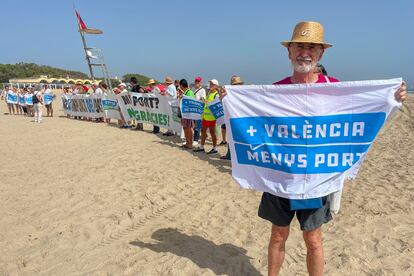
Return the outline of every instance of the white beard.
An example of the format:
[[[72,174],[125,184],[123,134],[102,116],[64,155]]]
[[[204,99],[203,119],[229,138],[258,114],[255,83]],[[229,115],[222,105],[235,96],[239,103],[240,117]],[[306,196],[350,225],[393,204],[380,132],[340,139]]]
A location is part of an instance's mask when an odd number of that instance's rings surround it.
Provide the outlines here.
[[[301,65],[294,61],[291,61],[292,66],[294,70],[295,71],[299,73],[306,73],[313,72],[315,69],[317,65],[317,62],[312,62],[309,64],[305,64]]]

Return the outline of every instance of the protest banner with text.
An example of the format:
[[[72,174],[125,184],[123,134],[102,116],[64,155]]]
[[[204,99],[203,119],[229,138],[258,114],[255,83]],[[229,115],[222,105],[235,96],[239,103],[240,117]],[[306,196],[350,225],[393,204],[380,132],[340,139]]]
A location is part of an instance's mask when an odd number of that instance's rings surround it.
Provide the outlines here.
[[[19,105],[22,106],[26,106],[26,102],[25,95],[20,95],[19,98]]]
[[[7,93],[6,98],[6,102],[9,104],[18,104],[18,95],[15,93],[10,91],[8,92]]]
[[[45,105],[50,105],[53,101],[55,99],[55,95],[50,93],[45,93],[43,96],[43,101]]]
[[[102,97],[102,107],[105,113],[105,117],[117,120],[120,120],[121,118],[117,98],[115,94],[103,94]]]
[[[204,110],[204,103],[203,101],[192,98],[185,96],[181,99],[181,106],[180,104],[181,110],[182,118],[187,119],[196,120],[200,120]]]
[[[216,125],[221,125],[225,123],[224,113],[223,109],[223,105],[220,99],[217,98],[211,102],[207,103],[209,108],[216,120]]]
[[[26,94],[25,97],[25,104],[29,106],[32,106],[33,104],[33,94]]]
[[[391,80],[363,81],[321,84],[248,86],[226,86],[228,94],[223,101],[232,157],[232,173],[235,180],[243,187],[268,192],[285,198],[300,199],[321,197],[342,189],[344,179],[354,178],[371,144],[390,114],[397,110],[400,105],[394,98],[394,93],[402,83],[401,78]]]
[[[81,94],[75,95],[71,95],[65,94],[67,95],[62,95],[62,106],[64,109],[64,113],[73,116],[85,117],[90,118],[99,118],[104,117],[104,111],[102,107],[101,99],[101,95],[91,94],[93,95],[87,95]]]
[[[130,120],[134,119],[138,122],[152,124],[164,128],[172,130],[178,133],[181,133],[181,125],[180,120],[178,117],[178,100],[165,96],[157,95],[150,93],[139,93],[130,92],[118,94],[117,97],[122,114],[126,120]]]

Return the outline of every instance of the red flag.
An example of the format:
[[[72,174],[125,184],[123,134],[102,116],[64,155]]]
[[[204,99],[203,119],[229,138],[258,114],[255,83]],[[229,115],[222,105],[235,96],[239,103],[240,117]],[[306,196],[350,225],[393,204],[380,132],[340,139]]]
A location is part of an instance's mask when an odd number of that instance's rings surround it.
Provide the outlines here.
[[[84,22],[80,16],[80,13],[79,15],[78,11],[75,10],[78,21],[79,27],[82,30],[86,30],[87,28],[86,24]]]

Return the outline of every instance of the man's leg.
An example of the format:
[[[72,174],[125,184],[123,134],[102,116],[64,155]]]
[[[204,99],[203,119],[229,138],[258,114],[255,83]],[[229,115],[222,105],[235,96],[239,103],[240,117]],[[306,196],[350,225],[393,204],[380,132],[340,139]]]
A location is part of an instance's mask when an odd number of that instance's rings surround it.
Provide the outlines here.
[[[303,237],[306,244],[307,250],[307,265],[308,271],[310,276],[319,276],[323,275],[324,265],[324,256],[323,249],[322,236],[321,227],[308,231],[303,231]]]
[[[200,143],[201,141],[201,146],[204,146],[205,144],[205,143],[207,136],[207,127],[204,127],[203,125],[201,132],[201,138]]]
[[[215,131],[215,126],[211,126],[210,128],[209,126],[210,133],[212,137],[213,147],[214,148],[216,148],[217,144],[217,137]]]
[[[201,143],[199,147],[193,150],[196,152],[203,152],[205,151],[204,148],[205,141],[207,137],[207,128],[206,126],[202,126],[201,133]]]
[[[282,227],[274,225],[272,225],[271,235],[269,244],[268,249],[268,276],[274,276],[278,275],[281,267],[283,263],[285,254],[285,244],[287,239],[289,235],[290,226],[286,226]]]
[[[42,106],[39,102],[39,104],[37,104],[39,109],[38,114],[38,123],[41,123],[42,119],[42,114],[43,108],[42,110]]]
[[[187,148],[192,148],[192,143],[193,135],[192,128],[190,127],[185,127],[184,130],[186,140],[186,144],[185,144]]]
[[[200,137],[200,131],[197,120],[194,120],[194,132],[193,141],[198,142],[198,141]]]
[[[221,144],[227,144],[226,129],[226,125],[224,124],[222,125],[221,126],[221,130],[222,140]]]
[[[38,120],[38,109],[37,104],[35,104],[33,105],[34,109],[34,122],[37,122]]]

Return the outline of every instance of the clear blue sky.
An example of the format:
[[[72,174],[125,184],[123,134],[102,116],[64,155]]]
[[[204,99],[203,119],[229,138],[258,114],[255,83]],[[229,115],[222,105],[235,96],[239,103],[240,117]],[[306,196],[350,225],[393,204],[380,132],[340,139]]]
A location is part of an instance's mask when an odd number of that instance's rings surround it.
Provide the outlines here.
[[[147,1],[47,0],[30,1],[16,0],[1,0],[2,14],[0,63],[32,62],[63,68],[88,72],[73,8],[73,2],[88,26],[104,30],[104,35],[87,37],[89,44],[102,49],[112,76],[121,76],[126,73],[139,73],[162,80],[165,75],[192,80],[196,74],[206,79],[216,78],[226,84],[233,73],[239,75],[248,83],[267,84],[291,74],[291,69],[286,50],[280,45],[280,41],[290,39],[294,25],[300,21],[309,20],[321,22],[325,28],[325,40],[335,45],[326,51],[322,61],[330,75],[342,80],[380,79],[402,77],[408,81],[409,88],[414,86],[413,54],[414,44],[414,0],[386,1],[318,1],[284,1],[264,0],[260,1],[210,0]]]

